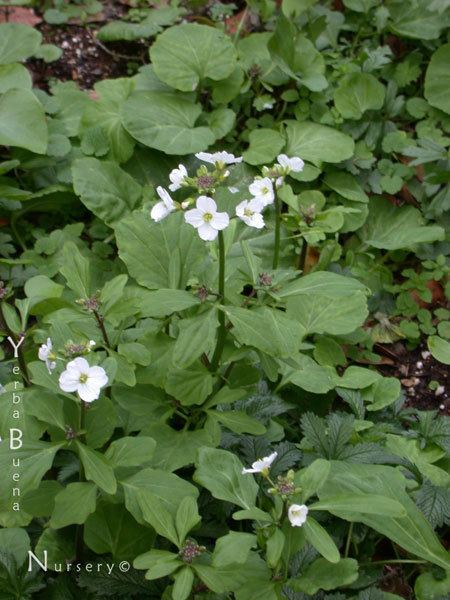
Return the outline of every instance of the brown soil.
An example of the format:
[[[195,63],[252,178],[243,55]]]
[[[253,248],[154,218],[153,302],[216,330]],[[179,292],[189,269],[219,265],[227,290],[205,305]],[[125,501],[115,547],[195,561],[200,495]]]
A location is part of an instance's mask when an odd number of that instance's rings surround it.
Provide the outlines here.
[[[407,350],[404,343],[398,342],[394,344],[379,346],[376,351],[392,359],[393,364],[384,364],[377,366],[382,375],[397,377],[401,382],[406,399],[405,405],[422,410],[439,410],[440,414],[450,415],[450,370],[448,366],[435,360],[428,351],[425,343],[412,350]],[[433,390],[429,389],[428,384],[432,381],[438,381],[444,390],[440,389],[438,394]]]

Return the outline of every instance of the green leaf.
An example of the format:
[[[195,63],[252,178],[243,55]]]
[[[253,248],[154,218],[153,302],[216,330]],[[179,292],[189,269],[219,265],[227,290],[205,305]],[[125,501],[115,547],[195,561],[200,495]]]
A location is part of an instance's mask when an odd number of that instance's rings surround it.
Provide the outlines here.
[[[147,491],[139,491],[137,495],[137,499],[142,512],[143,519],[152,526],[158,534],[166,538],[178,547],[180,544],[173,517],[158,499],[152,494]]]
[[[328,370],[320,366],[309,356],[302,354],[297,355],[285,360],[285,366],[283,370],[283,385],[290,382],[299,387],[315,394],[322,394],[327,392],[335,386]]]
[[[11,491],[14,482],[13,478],[13,474],[17,472],[17,467],[13,465],[12,457],[20,461],[20,491],[22,495],[37,488],[43,477],[52,466],[55,455],[65,444],[64,443],[54,444],[38,441],[29,441],[23,443],[22,447],[16,450],[11,450],[7,442],[0,443],[0,469],[7,484],[3,485],[0,489],[0,511],[7,510],[11,507]]]
[[[158,452],[154,459],[154,464],[160,468],[170,472],[195,462],[198,449],[205,446],[213,445],[211,438],[206,430],[202,429],[191,431],[187,430],[177,431],[168,425],[161,423],[155,423],[143,429],[143,433],[151,436],[156,440]]]
[[[125,501],[127,508],[139,522],[142,522],[142,514],[138,501],[138,495],[140,491],[145,491],[158,499],[174,519],[179,506],[182,499],[187,496],[191,496],[195,498],[198,496],[198,490],[195,486],[175,475],[159,469],[145,468],[130,476],[122,478],[120,482],[123,487],[125,494]]]
[[[112,80],[104,80],[96,83],[94,89],[98,98],[90,101],[83,113],[81,121],[80,133],[82,150],[86,154],[93,154],[97,156],[101,156],[107,153],[109,159],[119,162],[124,162],[132,157],[135,141],[125,129],[122,124],[121,117],[122,106],[134,89],[135,83],[133,79],[127,78],[120,78]]]
[[[216,336],[215,334],[218,327],[217,310],[213,306],[212,308],[192,318],[183,319],[179,325],[179,334],[174,347],[173,358],[174,364],[180,367],[187,367],[203,354],[208,354],[214,345]]]
[[[312,464],[296,473],[295,478],[295,484],[302,488],[302,499],[304,503],[313,495],[315,495],[320,488],[325,482],[328,477],[330,470],[332,464],[328,461],[323,459],[316,459]]]
[[[331,298],[341,297],[346,298],[353,296],[356,292],[367,292],[366,286],[355,278],[344,276],[332,272],[318,271],[296,279],[286,284],[277,291],[277,297],[283,298],[287,298],[291,296],[315,294]]]
[[[336,563],[340,561],[340,556],[339,551],[330,535],[327,532],[316,520],[309,516],[303,526],[307,541],[328,561],[332,563]]]
[[[266,557],[268,565],[272,568],[276,567],[281,557],[285,543],[285,536],[280,528],[276,528],[272,535],[271,535],[267,541],[266,548]]]
[[[172,596],[173,600],[186,600],[190,596],[192,588],[194,581],[194,574],[190,566],[185,566],[177,572],[174,576],[174,585],[172,591]]]
[[[251,549],[257,546],[257,540],[254,534],[231,531],[229,533],[217,539],[212,558],[212,562],[213,566],[225,566],[237,563],[242,564],[246,562]]]
[[[334,94],[334,101],[337,109],[345,119],[360,119],[366,110],[378,110],[383,106],[385,94],[385,88],[374,76],[368,73],[351,73],[344,76],[341,80]]]
[[[339,171],[334,171],[332,172],[327,172],[324,181],[325,184],[341,196],[351,201],[367,203],[369,199],[367,195],[362,188],[354,176],[348,173]]]
[[[37,51],[41,43],[42,37],[41,33],[34,28],[23,24],[15,23],[0,23],[0,64],[8,64],[22,61],[30,57]]]
[[[67,424],[67,421],[64,412],[64,403],[61,397],[51,392],[35,386],[26,391],[24,398],[27,414],[33,415],[38,419],[49,425],[55,425],[64,431]]]
[[[354,582],[358,577],[358,562],[354,559],[345,558],[335,563],[331,563],[323,558],[319,558],[312,563],[303,571],[301,576],[288,581],[288,586],[297,592],[303,592],[309,595],[315,594],[320,590],[332,590],[342,586],[347,586]]]
[[[155,9],[146,9],[145,17],[139,22],[133,22],[118,20],[114,20],[109,22],[98,30],[97,35],[98,39],[108,42],[115,41],[130,41],[139,40],[143,38],[149,38],[160,32],[164,26],[170,25],[176,21],[184,10],[177,7],[165,6],[159,6]]]
[[[156,74],[160,80],[174,88],[183,91],[192,91],[207,78],[217,81],[228,77],[235,69],[237,57],[235,49],[230,39],[224,33],[213,27],[189,23],[171,27],[159,36],[151,48],[150,53],[151,60]]]
[[[16,561],[18,567],[20,567],[25,561],[28,555],[28,552],[31,548],[30,538],[26,530],[22,528],[2,528],[0,531],[0,552],[3,556],[6,554],[12,555]]]
[[[117,484],[112,467],[107,459],[100,453],[91,449],[77,441],[77,446],[79,453],[85,472],[86,478],[95,483],[107,493],[112,494],[116,493]]]
[[[328,497],[326,501],[319,501],[309,506],[309,510],[325,510],[338,512],[342,515],[349,513],[356,513],[380,515],[390,517],[401,517],[406,516],[406,511],[400,503],[390,498],[374,494],[354,494],[350,495],[344,495]]]
[[[62,528],[72,524],[83,524],[91,513],[95,512],[97,493],[97,487],[95,484],[86,482],[78,482],[74,483],[69,483],[55,498],[55,506],[50,521],[49,525],[54,529]]]
[[[364,293],[357,292],[351,297],[343,297],[331,298],[312,294],[308,296],[303,295],[290,297],[287,301],[287,314],[291,319],[299,322],[307,335],[314,333],[321,333],[337,335],[350,333],[363,324],[368,315],[367,300]]]
[[[287,142],[286,153],[291,156],[297,156],[312,163],[317,164],[321,162],[337,163],[352,157],[354,150],[354,142],[352,138],[345,134],[337,130],[327,126],[307,121],[300,122],[291,121],[287,121],[288,124],[286,130]]]
[[[441,46],[432,56],[425,75],[425,89],[424,93],[425,97],[431,105],[450,114],[450,99],[448,91],[450,84],[450,75],[448,67],[450,60],[450,42]]]
[[[429,336],[427,343],[429,350],[435,359],[444,364],[450,365],[450,343],[442,338],[438,336]]]
[[[21,64],[0,65],[0,93],[4,93],[11,89],[24,89],[31,90],[32,86],[32,80],[29,71]]]
[[[366,494],[374,494],[384,496],[400,503],[406,511],[406,516],[400,517],[391,517],[359,512],[352,515],[347,512],[342,513],[342,518],[352,521],[359,521],[384,535],[409,552],[446,569],[450,568],[450,558],[448,553],[441,545],[432,528],[405,490],[406,480],[402,474],[392,467],[366,464],[362,465],[333,461],[329,479],[319,491],[319,499],[326,502],[328,498],[341,494],[355,495]],[[329,509],[335,516],[341,516],[340,511]]]
[[[252,476],[242,474],[242,465],[238,458],[230,452],[224,450],[208,448],[201,448],[198,453],[197,468],[194,475],[194,480],[201,485],[210,491],[212,495],[216,498],[227,501],[246,509],[254,507],[258,491],[258,487]]]
[[[224,411],[208,410],[208,414],[223,425],[232,431],[239,434],[244,433],[248,433],[254,435],[263,435],[267,430],[261,422],[242,411]]]
[[[194,125],[202,112],[201,104],[195,104],[183,96],[167,93],[144,91],[139,91],[132,94],[123,106],[122,115],[122,123],[131,136],[145,145],[162,151],[167,154],[174,154],[181,155],[194,153],[204,150],[215,141],[216,137],[210,127],[198,126]]]
[[[183,543],[187,535],[201,520],[201,518],[198,512],[197,503],[193,497],[188,496],[182,500],[178,508],[175,521],[176,528],[180,542]]]
[[[431,7],[428,0],[415,0],[415,2],[408,5],[408,10],[405,11],[403,3],[389,3],[389,12],[392,19],[389,24],[392,31],[402,37],[423,40],[433,40],[439,37],[442,29],[447,26],[447,21],[437,10],[430,10]]]
[[[267,307],[258,307],[252,310],[228,306],[223,309],[233,325],[232,334],[242,344],[255,347],[271,356],[280,357],[289,357],[298,352],[304,332],[303,327],[294,320],[289,318],[281,311]]]
[[[183,405],[188,406],[196,404],[202,404],[212,392],[213,388],[214,378],[210,371],[199,362],[192,364],[188,369],[175,368],[171,369],[167,376],[165,390]]]
[[[420,574],[417,578],[414,586],[414,590],[417,600],[443,600],[450,596],[450,570],[446,570],[445,574],[436,574],[437,576],[432,572],[427,572]]]
[[[143,303],[142,314],[147,317],[154,317],[159,318],[164,317],[176,312],[180,312],[187,309],[200,304],[200,299],[191,292],[173,289],[160,289],[150,292],[145,292],[143,299]]]
[[[153,530],[138,523],[126,509],[123,504],[113,504],[99,500],[95,513],[89,516],[84,526],[84,539],[87,546],[98,554],[111,554],[116,561],[129,560],[131,556],[136,556],[145,551],[153,545],[155,536]]]
[[[195,269],[204,255],[204,245],[194,228],[184,223],[184,219],[182,213],[171,215],[159,224],[151,221],[149,216],[138,212],[131,215],[116,225],[117,243],[120,257],[126,265],[130,274],[141,285],[150,289],[165,288],[180,288],[184,289],[191,274]]]
[[[0,145],[9,146],[14,146],[27,149],[38,154],[45,154],[48,142],[48,132],[44,109],[36,97],[31,91],[24,89],[11,89],[0,97]]]
[[[253,165],[265,164],[274,160],[285,144],[285,137],[278,132],[272,129],[261,128],[261,129],[252,130],[249,135],[249,148],[243,153],[243,157],[246,163]]]
[[[129,467],[140,466],[151,461],[156,447],[156,441],[150,437],[139,436],[137,437],[123,437],[112,442],[105,454],[106,457],[113,468],[126,466]]]
[[[94,158],[83,158],[75,161],[72,170],[73,181],[75,193],[79,196],[85,206],[108,225],[113,225],[129,215],[132,210],[137,207],[142,195],[142,188],[131,176],[120,168],[116,163],[101,161]]]
[[[365,226],[359,232],[365,245],[388,250],[393,250],[413,247],[420,243],[427,243],[444,239],[444,228],[434,225],[426,225],[424,220],[419,210],[410,205],[396,206],[382,199],[373,199],[369,206],[369,215]]]
[[[66,242],[63,249],[63,261],[60,272],[66,280],[68,287],[81,297],[79,298],[86,299],[90,297],[90,288],[91,284],[90,265],[89,260],[81,254],[74,242]]]

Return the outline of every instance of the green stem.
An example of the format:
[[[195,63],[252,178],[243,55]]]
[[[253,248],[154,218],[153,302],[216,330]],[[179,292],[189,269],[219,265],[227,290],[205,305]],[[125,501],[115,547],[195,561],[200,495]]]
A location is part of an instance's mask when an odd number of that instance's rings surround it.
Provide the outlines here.
[[[76,550],[76,560],[80,563],[83,559],[84,551],[84,524],[79,524],[81,525],[77,525],[76,534],[76,540],[75,544]],[[80,412],[79,427],[79,432],[84,431],[86,426],[86,417],[87,405],[81,400]],[[83,464],[80,457],[79,472],[79,482],[85,482],[85,476]],[[82,443],[86,442],[85,441],[85,433],[79,434],[79,438]]]
[[[216,346],[211,362],[210,367],[212,371],[216,371],[219,365],[220,360],[224,347],[226,336],[226,332],[225,313],[221,310],[219,310],[218,318],[219,324],[219,329]],[[222,231],[219,231],[218,235],[219,249],[219,294],[223,304],[225,301],[225,245]]]
[[[281,204],[279,200],[277,192],[275,190],[275,233],[274,246],[273,263],[272,265],[273,269],[277,269],[279,264],[280,242],[280,237],[281,215]]]
[[[349,528],[347,537],[346,542],[344,553],[344,557],[347,558],[349,553],[350,547],[353,531],[353,522],[351,522]]]
[[[391,560],[384,560],[368,562],[363,563],[359,563],[361,567],[362,566],[384,565],[387,564],[428,564],[427,561],[416,560],[402,559],[393,559]]]
[[[94,310],[93,313],[96,319],[99,328],[102,334],[103,339],[105,344],[107,348],[111,348],[111,346],[105,326],[103,317],[97,312],[99,311]]]

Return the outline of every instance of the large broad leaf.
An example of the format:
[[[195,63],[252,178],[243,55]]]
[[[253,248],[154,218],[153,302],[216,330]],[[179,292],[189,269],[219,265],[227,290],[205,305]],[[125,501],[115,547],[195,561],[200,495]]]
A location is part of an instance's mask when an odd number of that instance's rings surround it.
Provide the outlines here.
[[[89,515],[95,511],[97,492],[97,488],[95,484],[87,482],[74,482],[67,485],[55,498],[55,505],[49,525],[54,529],[62,528],[72,524],[83,524]]]
[[[428,347],[431,353],[435,359],[444,364],[450,365],[450,343],[442,338],[435,335],[428,338]]]
[[[331,272],[323,271],[319,271],[300,277],[288,283],[276,292],[277,296],[283,298],[300,295],[307,296],[312,294],[335,298],[339,297],[343,298],[352,296],[358,292],[366,292],[367,288],[360,282],[356,279]]]
[[[235,338],[242,344],[255,347],[271,356],[280,357],[288,357],[298,352],[304,332],[303,327],[296,321],[287,317],[284,312],[267,307],[260,307],[250,310],[238,307],[225,307],[225,312],[233,326],[232,332]]]
[[[210,491],[212,495],[216,498],[230,502],[239,506],[245,509],[249,509],[255,505],[256,498],[258,491],[258,486],[252,476],[247,474],[242,474],[242,465],[238,458],[230,452],[221,449],[201,448],[198,454],[197,469],[194,475],[194,480],[201,485]]]
[[[311,294],[312,295],[293,296],[287,300],[287,311],[290,318],[299,322],[305,330],[306,334],[317,333],[326,333],[336,335],[350,333],[363,324],[368,314],[367,302],[365,294],[361,292],[357,292],[349,297],[338,297],[334,298]]]
[[[438,226],[424,226],[424,220],[419,210],[410,205],[398,207],[380,199],[375,199],[370,203],[369,214],[366,224],[361,231],[361,236],[365,245],[383,249],[392,250],[412,247],[419,243],[433,242],[444,238],[444,229]]]
[[[337,163],[347,159],[353,155],[354,149],[354,142],[352,138],[345,134],[337,130],[327,126],[307,121],[302,122],[288,121],[288,125],[286,130],[287,140],[287,144],[286,153],[291,156],[296,156],[314,163],[324,162]]]
[[[112,467],[104,456],[104,455],[78,442],[77,441],[77,446],[80,458],[84,468],[86,479],[92,481],[109,494],[113,494],[116,492],[117,484]]]
[[[198,491],[195,486],[175,475],[162,470],[149,468],[139,470],[135,475],[122,478],[120,482],[123,487],[125,495],[125,502],[128,509],[139,522],[143,521],[138,495],[145,492],[155,497],[174,518],[180,503],[183,498],[187,496],[198,497]]]
[[[120,168],[115,162],[103,162],[94,158],[83,158],[75,161],[72,170],[73,180],[75,193],[80,196],[83,203],[97,216],[109,225],[113,225],[128,215],[137,206],[142,194],[142,188],[131,176]]]
[[[366,464],[362,465],[333,461],[328,481],[320,488],[318,494],[321,501],[340,494],[351,494],[358,495],[362,493],[381,495],[399,502],[406,511],[406,516],[400,517],[391,517],[368,514],[346,512],[342,515],[339,510],[328,509],[331,513],[351,521],[359,521],[374,529],[389,538],[409,552],[446,569],[450,569],[450,555],[441,545],[432,528],[421,512],[416,506],[405,491],[406,481],[402,474],[392,467]]]
[[[135,145],[135,141],[125,129],[122,124],[121,117],[122,106],[133,90],[135,82],[130,78],[121,78],[101,81],[95,84],[94,89],[98,97],[96,100],[91,100],[85,110],[81,120],[80,134],[82,141],[81,148],[85,154],[100,156],[108,155],[110,159],[119,162],[125,162],[132,156]]]
[[[319,558],[309,565],[298,578],[292,579],[288,581],[288,587],[298,592],[303,592],[309,595],[314,595],[320,590],[332,590],[338,587],[346,586],[354,582],[358,577],[358,562],[354,559],[345,558],[335,563],[331,563],[323,558]]]
[[[42,37],[41,33],[29,26],[17,23],[2,23],[0,26],[0,64],[8,64],[21,61],[33,55],[38,49],[41,43]]]
[[[184,288],[191,273],[198,265],[204,254],[204,245],[194,228],[184,223],[184,218],[182,213],[171,215],[160,223],[153,223],[148,215],[140,212],[131,215],[119,223],[116,228],[116,235],[119,251],[119,255],[128,268],[130,274],[142,285],[151,289],[164,288]]]
[[[277,21],[277,26],[268,46],[271,53],[276,63],[285,74],[298,81],[303,85],[312,91],[320,91],[326,88],[328,84],[324,76],[325,68],[325,62],[322,56],[311,41],[301,33],[300,34],[298,29],[291,21],[281,15]]]
[[[48,142],[48,131],[43,107],[36,97],[31,91],[24,89],[19,90],[13,89],[8,91],[0,97],[0,145],[9,146],[15,146],[27,149],[38,154],[45,154]]]
[[[0,469],[4,482],[0,489],[0,511],[10,509],[13,503],[12,490],[13,487],[20,487],[21,496],[38,487],[42,478],[51,467],[56,454],[65,444],[53,444],[37,441],[24,443],[21,448],[14,450],[10,450],[8,440],[4,440],[0,445]],[[17,467],[13,465],[13,458],[20,461],[20,485],[14,482],[13,475],[17,471]]]
[[[97,33],[97,37],[102,41],[119,41],[123,40],[132,41],[153,36],[160,32],[164,26],[172,25],[185,10],[176,7],[164,6],[148,10],[144,19],[137,23],[127,21],[115,20],[111,21],[101,28]]]
[[[199,83],[207,78],[217,81],[228,77],[236,67],[236,52],[231,40],[216,28],[197,24],[182,24],[168,29],[157,38],[150,51],[151,60],[157,77],[172,87],[182,91],[192,91],[196,89]]]
[[[429,0],[416,0],[407,4],[407,11],[403,2],[389,2],[389,11],[392,20],[389,23],[391,30],[398,35],[402,37],[424,40],[432,40],[439,37],[442,29],[448,25],[448,20],[436,10],[432,10],[430,4]]]
[[[212,308],[194,317],[183,319],[179,325],[179,334],[175,344],[173,356],[173,361],[175,365],[182,368],[187,367],[191,364],[204,353],[208,355],[209,351],[214,347],[216,339],[216,330],[219,326],[216,308]]]
[[[137,522],[122,504],[112,504],[105,502],[99,502],[95,513],[89,516],[84,526],[84,539],[88,547],[98,554],[111,554],[115,560],[126,560],[143,552],[153,545],[154,533],[151,529],[138,524]]]
[[[215,141],[215,135],[209,127],[196,127],[195,124],[202,111],[202,107],[181,96],[169,93],[163,93],[145,91],[132,94],[123,107],[122,116],[123,125],[133,137],[147,146],[160,150],[168,154],[190,154],[204,150]]]
[[[343,117],[347,119],[360,119],[365,111],[370,110],[379,110],[383,105],[385,94],[385,88],[374,76],[368,73],[352,73],[343,77],[338,86],[334,94],[334,100],[336,107]]]
[[[167,471],[174,471],[189,464],[194,463],[199,448],[207,446],[213,445],[211,437],[208,432],[204,429],[193,431],[177,431],[173,429],[168,425],[160,423],[154,423],[143,431],[144,434],[149,435],[156,440],[158,451],[153,460],[154,465],[159,467]]]
[[[450,61],[450,42],[439,48],[432,56],[425,75],[425,97],[431,105],[450,114],[450,96],[449,92],[450,86],[450,71],[449,67]]]
[[[22,64],[10,64],[6,65],[0,66],[0,93],[3,93],[11,89],[26,89],[30,90],[32,87],[32,80],[29,72]]]
[[[18,566],[22,565],[28,555],[28,552],[31,548],[30,539],[26,530],[21,528],[5,528],[0,530],[0,551],[3,555],[8,554],[13,556]]]
[[[285,144],[285,139],[279,132],[271,129],[262,128],[251,131],[249,135],[249,147],[243,154],[244,160],[249,164],[254,165],[265,164],[274,160]]]

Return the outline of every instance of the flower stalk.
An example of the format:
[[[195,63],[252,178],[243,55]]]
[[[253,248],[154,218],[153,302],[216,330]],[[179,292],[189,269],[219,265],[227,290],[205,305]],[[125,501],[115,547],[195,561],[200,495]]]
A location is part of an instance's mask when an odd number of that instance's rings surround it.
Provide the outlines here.
[[[280,242],[281,215],[281,203],[279,198],[277,192],[275,192],[274,205],[275,203],[275,231],[274,246],[273,261],[272,265],[273,269],[277,269],[279,264]]]
[[[223,352],[226,336],[226,332],[225,313],[221,310],[219,310],[218,318],[219,324],[219,328],[216,346],[211,362],[210,367],[212,371],[216,371],[218,367]],[[219,294],[223,304],[225,300],[225,246],[223,232],[219,230],[218,234],[219,256]]]

